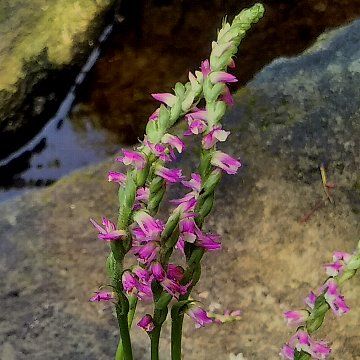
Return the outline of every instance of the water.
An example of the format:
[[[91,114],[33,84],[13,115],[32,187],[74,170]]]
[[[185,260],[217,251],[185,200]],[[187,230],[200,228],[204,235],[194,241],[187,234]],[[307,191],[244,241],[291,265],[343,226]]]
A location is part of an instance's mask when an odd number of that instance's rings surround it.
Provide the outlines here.
[[[34,138],[25,145],[5,159],[0,161],[0,201],[6,200],[29,188],[49,185],[63,176],[80,167],[99,162],[116,151],[116,137],[107,130],[96,128],[92,120],[86,116],[81,116],[72,121],[70,117],[78,89],[100,56],[102,43],[105,42],[114,25],[108,25],[101,34],[98,47],[93,50],[81,71],[76,78],[73,85],[54,116]]]

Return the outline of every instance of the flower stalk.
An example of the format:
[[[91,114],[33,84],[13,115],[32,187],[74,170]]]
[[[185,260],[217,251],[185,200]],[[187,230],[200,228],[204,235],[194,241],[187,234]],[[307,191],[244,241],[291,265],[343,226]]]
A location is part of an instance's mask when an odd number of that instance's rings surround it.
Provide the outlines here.
[[[325,341],[315,341],[310,336],[322,326],[325,317],[331,308],[335,316],[341,316],[349,312],[350,308],[346,304],[344,296],[340,292],[340,286],[353,277],[360,268],[360,240],[357,249],[353,254],[338,251],[333,254],[333,262],[325,265],[324,267],[328,277],[318,291],[318,295],[311,291],[304,301],[308,308],[303,310],[288,311],[284,313],[285,318],[289,326],[293,326],[297,327],[297,333],[293,335],[288,343],[284,345],[279,355],[284,359],[292,360],[325,359],[330,355],[331,350]]]
[[[108,175],[108,180],[118,184],[119,213],[116,225],[104,217],[101,226],[91,219],[92,223],[99,232],[99,239],[109,242],[110,252],[107,262],[107,269],[112,282],[112,288],[115,294],[97,294],[94,301],[114,301],[121,336],[116,356],[117,360],[133,360],[130,331],[135,313],[137,301],[153,302],[153,315],[145,314],[137,325],[148,333],[151,345],[151,359],[159,360],[159,344],[162,326],[167,317],[171,299],[175,301],[172,311],[172,359],[181,359],[181,339],[183,319],[185,312],[200,326],[215,322],[201,307],[195,306],[193,300],[188,300],[192,289],[201,277],[201,260],[205,252],[221,249],[218,235],[203,231],[204,220],[213,207],[215,190],[221,179],[222,173],[235,174],[241,165],[239,161],[216,149],[216,143],[226,141],[230,133],[222,128],[220,123],[227,107],[234,102],[226,84],[236,82],[235,76],[226,72],[228,67],[234,67],[233,58],[247,30],[263,16],[263,5],[255,4],[252,8],[242,11],[231,24],[224,22],[217,39],[213,44],[210,58],[202,63],[200,71],[189,72],[189,80],[186,84],[176,83],[173,93],[159,93],[151,95],[161,104],[149,118],[144,138],[137,150],[124,150],[116,160],[129,168],[126,175],[112,170]],[[181,170],[170,166],[179,153],[185,152],[185,145],[181,139],[168,131],[182,117],[187,123],[188,129],[184,136],[202,135],[202,150],[198,172],[191,174],[191,178],[187,180]],[[183,198],[169,200],[175,207],[166,222],[156,218],[159,207],[163,200],[167,187],[180,182],[188,191]],[[176,248],[186,257],[186,269],[172,262],[172,254]],[[124,268],[124,257],[135,255],[135,264],[129,268]],[[206,105],[204,109],[198,108],[203,98]]]

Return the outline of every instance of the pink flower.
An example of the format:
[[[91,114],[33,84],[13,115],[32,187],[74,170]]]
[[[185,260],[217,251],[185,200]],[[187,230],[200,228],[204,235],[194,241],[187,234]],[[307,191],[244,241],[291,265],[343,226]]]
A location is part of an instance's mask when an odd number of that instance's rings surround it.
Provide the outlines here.
[[[221,243],[215,241],[220,239],[220,236],[215,234],[205,234],[198,230],[197,235],[198,237],[195,243],[200,247],[208,251],[215,251],[221,249]]]
[[[150,115],[149,120],[149,122],[158,120],[159,115],[160,111],[160,108],[158,108]]]
[[[109,171],[108,176],[108,181],[111,182],[116,182],[120,184],[120,185],[124,185],[126,180],[126,175],[122,173],[120,173],[113,171]]]
[[[184,133],[185,136],[194,135],[192,134],[197,135],[204,132],[205,131],[207,127],[206,118],[206,114],[207,114],[205,110],[198,110],[198,111],[188,114],[185,116],[188,123],[189,129],[188,131]]]
[[[314,342],[313,340],[312,347],[312,356],[316,359],[326,359],[327,356],[330,355],[331,351],[326,342],[322,341]]]
[[[136,212],[133,217],[134,221],[138,224],[142,232],[143,233],[139,232],[135,227],[132,231],[136,238],[140,234],[140,241],[158,240],[159,237],[164,228],[164,225],[162,221],[154,218],[146,212],[141,210]]]
[[[95,292],[95,295],[88,300],[91,302],[109,301],[110,301],[114,299],[114,293],[110,292]]]
[[[326,301],[329,305],[333,311],[335,315],[340,316],[350,311],[350,309],[345,302],[344,298],[340,293],[337,283],[333,280],[329,279],[324,286],[324,289],[326,289],[324,296]]]
[[[151,281],[150,276],[145,269],[142,269],[139,265],[133,269],[133,273],[128,270],[124,271],[122,278],[122,282],[124,290],[129,294],[136,295],[140,300],[147,301],[151,300],[153,296],[151,288]],[[144,270],[146,273],[145,275]]]
[[[167,292],[175,298],[178,299],[180,295],[185,295],[187,292],[187,290],[191,283],[184,285],[179,284],[177,280],[171,279],[167,276],[165,279],[160,282],[160,284],[166,292]]]
[[[115,224],[106,218],[104,216],[102,219],[102,225],[105,227],[101,227],[95,220],[91,219],[89,220],[92,224],[99,232],[98,238],[102,240],[108,241],[112,241],[120,239],[126,236],[126,232],[122,230],[117,230]]]
[[[222,83],[231,83],[236,82],[238,81],[236,77],[235,76],[223,71],[215,71],[217,72],[212,72],[209,76],[210,80],[213,84],[221,82]]]
[[[197,305],[195,304],[191,304],[186,311],[187,315],[188,315],[192,318],[195,323],[195,327],[198,328],[205,326],[205,325],[213,323],[213,319],[212,319],[208,316],[207,312]]]
[[[177,99],[176,96],[170,93],[153,93],[155,94],[151,94],[153,98],[165,104],[170,107],[171,107],[175,104]]]
[[[197,201],[193,195],[193,193],[188,193],[184,198],[175,200],[171,200],[171,202],[176,203],[178,200],[179,204],[173,211],[173,213],[179,213],[181,219],[192,217],[195,217],[196,215],[194,212],[197,202]]]
[[[161,177],[167,181],[167,182],[172,183],[180,182],[183,178],[181,169],[170,169],[162,166],[158,166],[156,170],[155,169],[155,174]]]
[[[182,184],[186,187],[190,188],[194,191],[196,192],[200,192],[201,188],[201,178],[200,174],[194,173],[191,174],[191,179],[188,181],[182,181]]]
[[[145,167],[146,163],[146,158],[144,154],[134,151],[123,150],[122,149],[124,156],[117,158],[116,161],[121,162],[122,162],[126,165],[130,165],[132,164],[136,169],[137,170],[141,170]]]
[[[162,266],[159,262],[155,261],[150,266],[150,270],[153,275],[155,280],[157,280],[164,289],[166,291],[174,297],[177,298],[181,295],[186,295],[187,289],[190,284],[184,286],[178,282],[182,279],[183,273],[182,269],[179,266],[179,269],[172,264],[168,269],[168,273],[166,273]]]
[[[139,282],[137,287],[138,291],[136,295],[139,299],[145,302],[149,302],[153,300],[153,295],[150,281],[149,283],[147,283]]]
[[[344,268],[344,264],[343,263],[339,261],[335,261],[334,263],[325,264],[324,267],[327,275],[333,277],[338,275],[342,272]]]
[[[205,79],[208,76],[211,71],[210,64],[209,60],[207,59],[201,62],[201,71]]]
[[[224,91],[222,94],[221,100],[225,102],[228,106],[233,106],[234,104],[234,99],[228,87],[226,85]]]
[[[215,126],[208,134],[203,137],[202,144],[204,149],[209,149],[213,147],[218,141],[222,142],[226,141],[226,140],[230,133],[231,132],[223,130],[222,131],[221,126]]]
[[[150,278],[150,274],[149,274],[148,270],[145,269],[138,265],[137,265],[132,268],[132,272],[138,277],[140,281],[144,282],[148,282]]]
[[[334,262],[342,260],[346,265],[349,262],[352,257],[352,255],[348,253],[339,251],[337,251],[333,253],[333,260]]]
[[[220,151],[215,151],[212,156],[211,163],[212,165],[220,168],[226,172],[228,174],[236,174],[237,171],[240,166],[241,168],[241,163],[237,160],[226,154]]]
[[[145,137],[143,144],[155,155],[161,160],[167,162],[171,162],[174,158],[175,160],[175,155],[171,148],[171,150],[166,146],[162,144],[154,144],[152,143]]]
[[[175,246],[176,249],[180,251],[184,256],[185,254],[185,242],[183,238],[179,237],[179,238]]]
[[[185,149],[185,144],[176,136],[169,134],[165,134],[162,138],[162,142],[166,144],[168,144],[174,148],[179,152],[177,153],[182,153]]]
[[[299,310],[297,311],[288,311],[284,313],[284,316],[287,322],[288,327],[289,326],[293,326],[297,327],[305,323],[309,316],[309,312],[305,310]]]
[[[184,273],[184,269],[180,266],[174,265],[176,264],[169,263],[167,269],[167,276],[171,279],[179,282],[182,280]]]
[[[330,354],[331,350],[324,341],[316,341],[310,338],[309,334],[303,330],[299,330],[296,334],[292,336],[288,344],[284,345],[282,352],[279,354],[285,359],[293,359],[291,349],[294,350],[294,356],[295,354],[295,350],[299,352],[303,351],[308,354],[314,359],[318,359],[320,360],[325,359]]]
[[[284,359],[289,360],[294,360],[294,357],[295,353],[294,349],[289,346],[285,344],[282,349],[279,355]]]
[[[223,315],[212,313],[208,314],[216,323],[221,324],[235,321],[240,320],[241,316],[241,310],[233,310],[235,311],[226,310]]]
[[[182,240],[183,241],[191,243],[194,243],[197,237],[196,232],[198,230],[199,230],[195,223],[193,218],[184,218],[186,219],[182,219],[179,223],[179,226],[180,236],[179,236]]]
[[[138,323],[137,325],[144,330],[149,333],[149,332],[153,331],[155,327],[152,316],[148,314],[146,314]]]
[[[140,281],[148,283],[146,282],[148,282],[150,278],[150,274],[149,274],[148,270],[145,269],[138,265],[136,265],[132,268],[132,272],[138,277]]]
[[[139,201],[144,202],[146,203],[149,199],[150,192],[149,188],[145,187],[142,187],[138,189],[136,193],[136,200]]]
[[[124,290],[129,294],[134,293],[135,290],[137,289],[138,283],[137,279],[132,272],[131,272],[127,270],[123,272],[122,278],[122,282]]]
[[[228,65],[230,68],[235,68],[236,66],[236,65],[233,59],[230,59],[230,61]]]
[[[135,253],[138,257],[138,261],[141,263],[145,264],[149,264],[156,258],[159,251],[159,244],[155,241],[149,241],[149,242],[143,245],[136,248],[134,248]]]
[[[314,308],[317,297],[314,292],[311,291],[307,297],[305,299],[305,304],[310,307],[309,308],[313,309]]]
[[[156,280],[160,282],[164,280],[166,276],[166,275],[165,271],[162,266],[159,262],[155,261],[150,266],[150,270]]]
[[[333,263],[326,264],[324,265],[326,273],[326,274],[332,277],[336,276],[341,274],[352,257],[349,253],[343,252],[338,251],[333,253]]]

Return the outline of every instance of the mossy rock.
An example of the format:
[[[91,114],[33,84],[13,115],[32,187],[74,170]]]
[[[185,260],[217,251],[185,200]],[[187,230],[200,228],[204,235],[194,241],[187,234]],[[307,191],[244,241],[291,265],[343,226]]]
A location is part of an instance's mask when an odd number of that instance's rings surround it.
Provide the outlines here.
[[[103,16],[114,1],[110,0],[84,0],[80,1],[66,0],[56,0],[52,1],[40,0],[25,1],[15,0],[0,0],[0,32],[1,36],[0,57],[0,157],[3,157],[20,145],[31,138],[51,115],[68,89],[75,74],[81,66],[94,43],[103,25]]]

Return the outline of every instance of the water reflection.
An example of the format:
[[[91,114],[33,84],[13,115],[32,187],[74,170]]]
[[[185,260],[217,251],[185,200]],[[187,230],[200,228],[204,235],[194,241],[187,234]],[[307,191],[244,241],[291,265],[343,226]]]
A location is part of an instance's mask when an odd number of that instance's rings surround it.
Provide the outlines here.
[[[71,111],[76,97],[78,88],[84,80],[87,74],[96,62],[100,54],[100,47],[110,33],[113,26],[109,25],[104,30],[99,39],[99,46],[93,50],[74,83],[55,115],[39,133],[28,143],[5,159],[0,161],[0,202],[20,193],[27,188],[49,185],[63,176],[78,168],[101,161],[116,151],[117,136],[104,129],[95,129],[94,121],[77,111]]]

